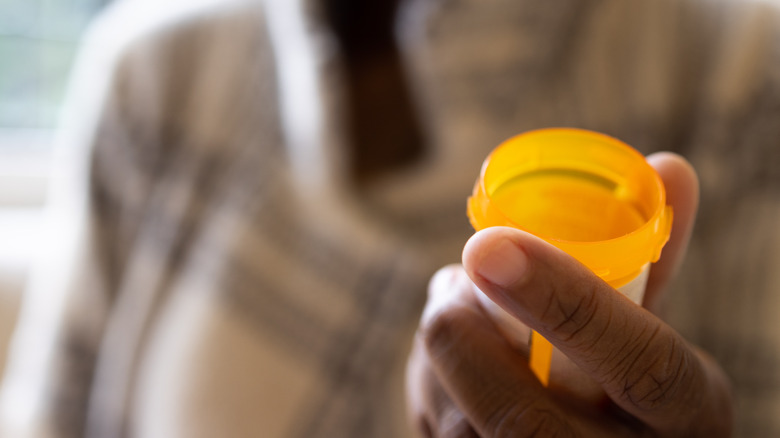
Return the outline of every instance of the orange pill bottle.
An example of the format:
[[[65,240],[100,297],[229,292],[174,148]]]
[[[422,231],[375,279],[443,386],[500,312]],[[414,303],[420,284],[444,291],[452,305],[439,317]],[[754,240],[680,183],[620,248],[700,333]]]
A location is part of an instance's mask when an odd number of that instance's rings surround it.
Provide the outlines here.
[[[616,289],[638,304],[642,301],[650,263],[657,261],[671,231],[672,211],[666,204],[665,188],[660,177],[640,153],[617,139],[591,131],[567,128],[553,128],[527,132],[509,139],[500,145],[487,157],[466,208],[472,225],[477,231],[492,226],[510,226],[529,232],[570,254]],[[552,347],[542,336],[532,333],[530,366],[545,385],[548,381]],[[493,316],[504,326],[513,324],[512,318],[483,295],[481,299]]]

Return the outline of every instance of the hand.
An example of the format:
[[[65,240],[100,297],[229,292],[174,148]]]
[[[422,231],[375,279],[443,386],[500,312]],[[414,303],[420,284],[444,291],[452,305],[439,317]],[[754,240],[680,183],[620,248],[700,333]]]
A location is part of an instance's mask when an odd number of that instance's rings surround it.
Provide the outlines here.
[[[411,417],[425,436],[447,437],[556,436],[664,436],[705,437],[729,436],[731,427],[731,404],[727,379],[718,365],[648,310],[657,310],[662,291],[683,257],[695,214],[698,195],[695,173],[683,159],[671,154],[658,154],[648,158],[664,179],[669,202],[676,212],[673,233],[660,261],[652,267],[644,308],[633,304],[571,257],[536,237],[511,228],[491,228],[475,234],[463,250],[463,267],[453,266],[441,270],[430,282],[429,297],[407,371],[407,392]],[[564,356],[554,358],[550,387],[544,388],[527,367],[527,348],[515,348],[502,336],[475,297],[474,284],[510,314],[547,338]]]

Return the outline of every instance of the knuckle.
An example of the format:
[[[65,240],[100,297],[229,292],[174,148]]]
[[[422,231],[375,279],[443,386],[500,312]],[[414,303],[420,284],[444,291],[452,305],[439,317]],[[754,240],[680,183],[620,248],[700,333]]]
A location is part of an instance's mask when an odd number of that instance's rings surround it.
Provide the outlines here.
[[[598,297],[598,292],[595,287],[586,290],[579,295],[579,299],[574,302],[567,302],[558,298],[563,294],[555,293],[550,293],[550,300],[544,313],[543,318],[551,328],[552,332],[556,334],[560,340],[566,343],[574,343],[585,342],[587,331],[594,321],[595,317],[600,312],[600,307]]]
[[[429,422],[425,416],[421,415],[417,415],[413,420],[413,426],[416,431],[422,436],[426,438],[432,438],[434,435],[431,427]]]
[[[440,438],[456,438],[477,437],[476,433],[467,419],[459,410],[453,408],[448,410],[444,414],[439,420],[436,436]]]
[[[469,310],[459,306],[452,306],[440,310],[424,320],[421,325],[420,331],[422,339],[428,351],[437,355],[446,354],[455,347],[461,344],[468,334],[468,328],[473,322],[474,315]]]
[[[679,340],[673,336],[669,342],[654,342],[657,337],[657,329],[643,345],[634,347],[635,354],[626,356],[622,362],[620,376],[622,388],[621,398],[640,411],[653,411],[660,412],[673,409],[680,409],[687,405],[695,406],[699,402],[695,400],[700,393],[693,388],[697,373],[696,360],[691,351]]]
[[[442,290],[446,290],[450,289],[452,285],[458,282],[465,274],[461,265],[451,264],[439,269],[431,278],[428,285],[429,291]]]
[[[492,437],[536,438],[543,437],[568,437],[575,436],[574,432],[558,411],[537,402],[532,402],[527,405],[516,405],[494,413],[486,423],[486,428]]]

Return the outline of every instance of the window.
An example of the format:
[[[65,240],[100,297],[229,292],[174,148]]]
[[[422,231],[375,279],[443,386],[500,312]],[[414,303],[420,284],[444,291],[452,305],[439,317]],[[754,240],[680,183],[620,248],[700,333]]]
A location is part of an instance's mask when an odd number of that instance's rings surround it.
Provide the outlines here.
[[[27,272],[36,252],[44,243],[40,231],[42,227],[42,207],[45,203],[51,157],[51,143],[56,128],[58,115],[71,64],[78,47],[80,35],[93,16],[108,0],[0,0],[0,376],[4,367],[6,350],[19,307],[21,294],[27,279]]]
[[[56,126],[59,110],[71,63],[78,48],[80,35],[93,15],[104,6],[107,0],[0,0],[0,209],[39,206],[44,202],[49,160],[50,142]]]

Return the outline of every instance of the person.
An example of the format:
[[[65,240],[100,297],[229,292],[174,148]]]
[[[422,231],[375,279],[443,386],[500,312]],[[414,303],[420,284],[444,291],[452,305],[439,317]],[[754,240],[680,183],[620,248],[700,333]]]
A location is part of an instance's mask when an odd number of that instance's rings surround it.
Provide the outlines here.
[[[203,0],[196,2],[119,1],[92,27],[74,74],[60,145],[73,156],[68,174],[54,181],[52,245],[30,283],[0,397],[4,436],[173,437],[228,436],[382,437],[413,436],[406,416],[404,375],[429,277],[440,267],[457,261],[471,232],[465,217],[465,202],[486,154],[503,140],[522,131],[549,126],[575,126],[616,136],[647,155],[666,149],[686,158],[700,175],[701,192],[697,221],[684,262],[684,231],[693,220],[692,176],[669,187],[677,195],[678,235],[653,274],[652,292],[669,325],[644,310],[626,307],[571,260],[526,235],[505,229],[480,232],[466,247],[464,265],[436,275],[418,339],[427,340],[410,361],[409,405],[423,434],[529,434],[528,425],[601,431],[670,434],[728,432],[728,410],[718,367],[691,344],[709,352],[731,380],[735,435],[772,436],[780,432],[776,409],[780,398],[776,307],[778,278],[771,267],[780,257],[780,173],[777,168],[778,42],[777,9],[770,3],[666,1],[409,0],[402,2]],[[658,330],[641,358],[655,351],[679,354],[694,375],[659,374],[662,387],[703,390],[709,397],[687,391],[660,391],[657,406],[627,404],[646,388],[647,380],[618,398],[619,371],[590,365],[574,342],[593,333],[589,324],[572,341],[541,316],[525,286],[566,306],[579,289],[591,287],[597,306]],[[523,351],[507,350],[471,298],[471,279],[528,325],[546,334],[578,367],[558,359],[549,391],[541,388],[525,373]],[[509,261],[526,268],[527,279],[492,288],[486,281],[501,241],[520,248]],[[657,168],[671,178],[685,171],[678,157],[653,155]],[[626,341],[625,334],[612,328],[592,354]],[[521,410],[529,396],[543,403]],[[592,325],[604,322],[604,313],[593,313]],[[662,285],[668,282],[667,302],[660,301]],[[637,376],[633,365],[623,377]]]

